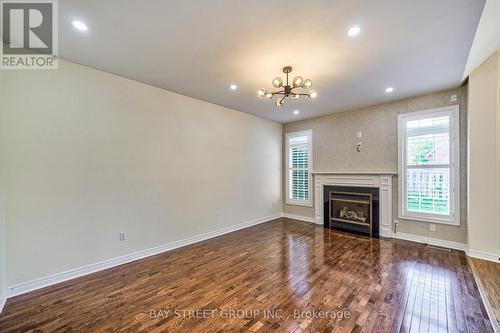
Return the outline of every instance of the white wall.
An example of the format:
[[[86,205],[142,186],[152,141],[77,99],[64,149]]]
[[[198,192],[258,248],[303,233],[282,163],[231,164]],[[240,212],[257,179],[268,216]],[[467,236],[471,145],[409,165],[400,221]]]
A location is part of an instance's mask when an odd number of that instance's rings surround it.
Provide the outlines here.
[[[496,131],[496,205],[497,211],[496,216],[497,236],[497,257],[500,257],[500,49],[497,53],[497,101],[496,124],[497,124]]]
[[[0,138],[4,143],[1,154],[5,168],[7,285],[11,286],[30,280],[252,220],[281,213],[281,161],[282,125],[273,122],[71,63],[61,61],[59,71],[7,71],[3,73],[4,102],[0,120]],[[119,231],[128,231],[128,240],[119,242]]]
[[[2,302],[4,298],[5,282],[5,253],[4,249],[5,241],[5,234],[4,195],[4,184],[3,169],[4,171],[3,163],[4,159],[0,153],[0,312],[2,308]],[[0,70],[0,115],[2,114],[4,98],[3,97],[2,81],[3,71]],[[0,140],[0,147],[3,144],[3,140]],[[0,148],[0,152],[2,149]]]
[[[494,259],[500,255],[500,54],[496,52],[470,74],[469,81],[469,160],[468,164],[469,168],[468,178],[469,186],[469,216],[468,241],[471,254],[484,257]]]

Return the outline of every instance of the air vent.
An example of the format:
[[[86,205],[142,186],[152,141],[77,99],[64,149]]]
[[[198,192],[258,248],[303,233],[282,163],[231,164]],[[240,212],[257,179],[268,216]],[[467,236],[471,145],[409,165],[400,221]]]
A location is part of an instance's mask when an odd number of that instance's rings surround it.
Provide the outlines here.
[[[449,248],[435,245],[427,244],[425,245],[429,248],[430,248],[443,251],[449,252],[452,250]]]

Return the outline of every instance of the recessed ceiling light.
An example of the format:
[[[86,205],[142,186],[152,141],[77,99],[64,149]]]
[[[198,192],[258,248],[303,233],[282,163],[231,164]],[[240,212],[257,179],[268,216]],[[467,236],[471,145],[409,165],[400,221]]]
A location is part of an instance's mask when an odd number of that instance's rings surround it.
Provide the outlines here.
[[[390,93],[394,91],[394,88],[392,87],[387,87],[385,90],[386,93]]]
[[[87,25],[80,21],[76,20],[75,20],[73,21],[72,22],[73,26],[80,31],[87,31],[88,29]]]
[[[348,31],[348,35],[352,37],[352,36],[356,36],[357,35],[361,32],[361,28],[358,26],[352,26]]]
[[[299,110],[295,110],[292,112],[296,115],[297,115],[301,112]]]
[[[230,87],[231,90],[236,90],[238,88],[236,84],[231,84]]]

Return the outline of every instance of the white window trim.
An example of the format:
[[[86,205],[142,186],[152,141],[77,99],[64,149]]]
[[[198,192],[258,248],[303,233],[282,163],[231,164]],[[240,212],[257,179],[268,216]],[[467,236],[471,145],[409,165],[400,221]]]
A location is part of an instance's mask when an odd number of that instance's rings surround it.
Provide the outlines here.
[[[286,133],[285,138],[286,143],[285,152],[286,183],[286,198],[285,203],[291,205],[297,205],[302,206],[313,207],[312,179],[313,161],[313,141],[312,130],[305,130],[305,131]],[[308,164],[308,191],[309,195],[308,200],[296,200],[289,198],[289,142],[289,138],[298,136],[308,136],[308,155],[309,159]]]
[[[407,219],[417,221],[445,224],[459,226],[460,224],[460,166],[459,105],[437,108],[414,112],[406,113],[398,115],[398,217],[401,219]],[[450,155],[451,168],[450,169],[450,178],[452,181],[450,198],[451,216],[441,218],[436,214],[432,214],[409,212],[405,210],[404,204],[406,196],[406,171],[404,165],[404,159],[406,152],[406,148],[404,144],[405,129],[404,124],[410,118],[415,119],[428,117],[429,115],[436,116],[450,116],[450,140],[451,144]]]

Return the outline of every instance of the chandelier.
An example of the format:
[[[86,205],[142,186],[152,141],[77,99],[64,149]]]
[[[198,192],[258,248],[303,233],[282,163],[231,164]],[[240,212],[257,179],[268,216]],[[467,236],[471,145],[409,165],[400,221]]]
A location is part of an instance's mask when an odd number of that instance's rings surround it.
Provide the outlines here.
[[[283,71],[286,75],[286,79],[285,83],[281,77],[276,77],[272,82],[273,87],[281,89],[273,92],[262,89],[264,88],[258,90],[258,96],[261,98],[265,98],[272,99],[276,96],[277,98],[275,104],[279,107],[283,106],[285,98],[290,97],[294,100],[298,100],[302,96],[306,96],[309,98],[316,98],[318,94],[315,90],[310,89],[312,86],[312,82],[309,78],[304,80],[301,76],[296,76],[293,80],[291,86],[289,83],[289,75],[292,71],[292,66],[287,66],[283,68]]]

